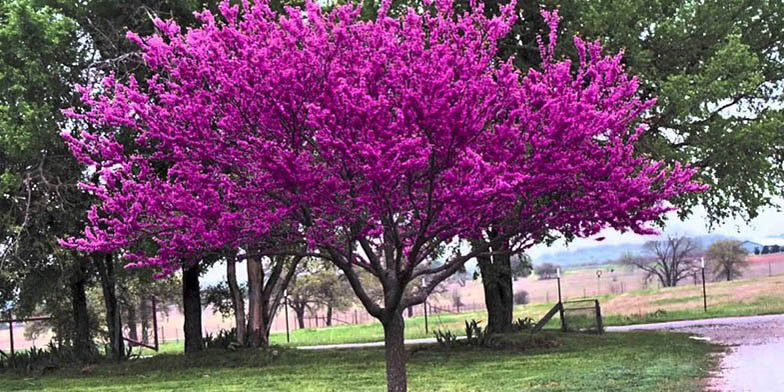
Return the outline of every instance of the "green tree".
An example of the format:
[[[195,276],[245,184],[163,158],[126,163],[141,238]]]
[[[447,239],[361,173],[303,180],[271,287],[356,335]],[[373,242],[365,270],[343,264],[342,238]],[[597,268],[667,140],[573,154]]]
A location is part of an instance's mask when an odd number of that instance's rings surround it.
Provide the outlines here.
[[[725,276],[727,281],[730,281],[733,277],[737,277],[741,276],[743,271],[748,265],[746,258],[747,254],[746,250],[741,246],[742,242],[734,240],[722,240],[714,243],[710,246],[707,252],[706,257],[713,267],[713,272],[716,277]]]
[[[68,320],[72,328],[58,329],[62,341],[71,343],[82,357],[89,357],[93,351],[86,291],[90,281],[89,258],[58,248],[57,239],[79,231],[86,205],[83,195],[74,185],[82,175],[81,169],[69,154],[59,135],[60,128],[67,125],[60,111],[76,102],[71,84],[78,79],[84,59],[78,48],[78,24],[51,7],[41,7],[33,0],[15,0],[0,2],[0,272],[0,292],[6,293],[4,308],[12,308],[20,316],[28,315],[39,309],[38,305],[45,303],[49,308],[57,303],[70,307],[54,313],[56,325],[65,325]]]

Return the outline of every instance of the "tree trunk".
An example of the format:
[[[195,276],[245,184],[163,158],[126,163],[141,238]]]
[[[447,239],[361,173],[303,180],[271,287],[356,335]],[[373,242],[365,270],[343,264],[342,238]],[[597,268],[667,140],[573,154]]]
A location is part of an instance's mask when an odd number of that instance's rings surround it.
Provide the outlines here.
[[[184,328],[185,350],[186,354],[199,352],[204,349],[202,335],[202,312],[200,295],[199,278],[200,271],[198,265],[194,265],[189,267],[183,267],[183,293],[184,317]]]
[[[731,281],[731,268],[727,267],[726,269],[726,273],[727,281]]]
[[[142,342],[149,345],[149,333],[151,318],[151,309],[148,303],[148,299],[142,299],[139,306],[139,310],[141,315],[141,334]]]
[[[513,292],[513,279],[511,271],[511,256],[507,253],[476,257],[480,268],[488,317],[487,331],[491,333],[503,333],[512,331],[514,301]],[[505,244],[497,249],[492,249],[496,251],[504,250]]]
[[[231,255],[227,260],[227,281],[231,295],[234,312],[238,343],[244,346],[247,340],[247,335],[245,309],[244,296],[237,282],[236,273],[236,259]]]
[[[138,341],[138,330],[137,326],[138,320],[135,304],[130,299],[127,303],[127,317],[126,324],[129,330],[128,336],[131,340]]]
[[[70,282],[73,318],[75,327],[73,338],[73,344],[76,355],[83,360],[89,359],[92,355],[92,341],[90,331],[86,292],[87,275],[85,258],[78,258]]]
[[[264,277],[263,272],[263,266],[260,260],[254,257],[247,258],[249,311],[248,320],[248,345],[251,347],[259,347],[264,345],[264,334],[265,328],[263,320],[263,305],[262,297],[263,281]]]
[[[305,328],[305,324],[304,320],[305,316],[305,309],[304,305],[303,307],[292,306],[296,314],[297,319],[300,330]]]
[[[326,326],[332,326],[332,321],[333,309],[331,305],[327,305],[326,320]]]
[[[111,253],[105,254],[96,254],[94,256],[100,277],[106,312],[106,319],[109,336],[109,356],[113,359],[119,361],[124,358],[124,342],[122,338],[122,323],[121,316],[118,305],[118,301],[116,293],[116,278],[114,268],[114,260]]]
[[[407,356],[404,344],[404,334],[405,324],[402,316],[402,312],[395,310],[389,310],[390,314],[383,320],[383,324],[385,336],[385,353],[387,382],[388,392],[405,392],[407,388],[406,364]]]

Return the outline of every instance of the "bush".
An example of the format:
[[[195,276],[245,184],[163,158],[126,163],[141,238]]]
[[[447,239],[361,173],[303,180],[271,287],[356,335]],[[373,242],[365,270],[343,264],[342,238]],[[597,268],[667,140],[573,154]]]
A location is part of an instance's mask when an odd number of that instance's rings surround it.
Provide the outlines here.
[[[26,350],[17,351],[13,357],[0,355],[0,371],[10,370],[14,370],[38,376],[47,371],[57,369],[63,366],[81,362],[71,346],[58,345],[51,341],[46,347],[42,348],[33,347]]]
[[[490,348],[494,347],[493,341],[493,336],[480,326],[481,321],[473,320],[473,319],[469,321],[465,320],[466,343],[471,346],[484,347]]]
[[[519,318],[513,323],[513,327],[515,331],[520,332],[532,330],[535,325],[535,320],[529,317]]]
[[[204,344],[206,349],[235,349],[240,347],[237,337],[237,333],[236,328],[233,328],[229,330],[222,330],[217,333],[217,335],[209,334],[204,338]]]
[[[524,290],[519,290],[521,291],[516,291],[513,296],[513,300],[515,305],[524,305],[529,303],[529,296],[528,292]]]
[[[447,348],[451,348],[457,345],[457,336],[452,333],[452,332],[448,330],[444,331],[440,330],[434,330],[433,332],[437,341],[438,345]]]

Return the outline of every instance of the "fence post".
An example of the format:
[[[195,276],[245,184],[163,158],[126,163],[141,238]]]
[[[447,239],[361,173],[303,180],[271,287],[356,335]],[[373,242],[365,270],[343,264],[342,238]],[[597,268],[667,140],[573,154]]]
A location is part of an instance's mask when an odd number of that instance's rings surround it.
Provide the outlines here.
[[[154,343],[155,351],[158,352],[159,350],[158,329],[157,316],[157,305],[155,296],[152,296],[152,316],[154,337]]]
[[[9,324],[10,343],[10,347],[11,359],[15,358],[14,357],[15,350],[14,346],[13,325],[13,315],[10,315]]]
[[[596,301],[595,299],[596,314],[598,326],[599,333],[603,333],[604,332],[603,327],[603,323],[602,319],[601,310],[598,298]]]
[[[427,333],[429,333],[428,328],[428,322],[427,315],[428,317],[427,307],[427,303],[425,300],[424,305],[424,313],[425,331]]]

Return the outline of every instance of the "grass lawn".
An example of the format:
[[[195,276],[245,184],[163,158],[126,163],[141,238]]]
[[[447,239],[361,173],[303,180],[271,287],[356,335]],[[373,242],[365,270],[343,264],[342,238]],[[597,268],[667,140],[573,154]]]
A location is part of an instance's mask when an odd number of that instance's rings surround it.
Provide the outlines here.
[[[720,349],[716,346],[692,339],[682,334],[655,332],[608,333],[604,335],[566,334],[547,331],[544,336],[557,343],[557,347],[502,351],[461,347],[451,350],[432,345],[413,349],[408,366],[410,391],[590,391],[697,391],[702,389],[704,379],[716,365],[717,357],[710,354]],[[77,369],[59,369],[38,378],[26,378],[18,375],[0,374],[0,389],[12,391],[28,390],[35,391],[212,390],[228,391],[255,390],[282,391],[385,391],[383,349],[366,349],[314,351],[282,349],[276,359],[268,352],[256,350],[212,351],[190,357],[174,354],[164,354],[120,364],[104,364],[84,375]],[[530,335],[520,334],[505,338],[522,342]]]

